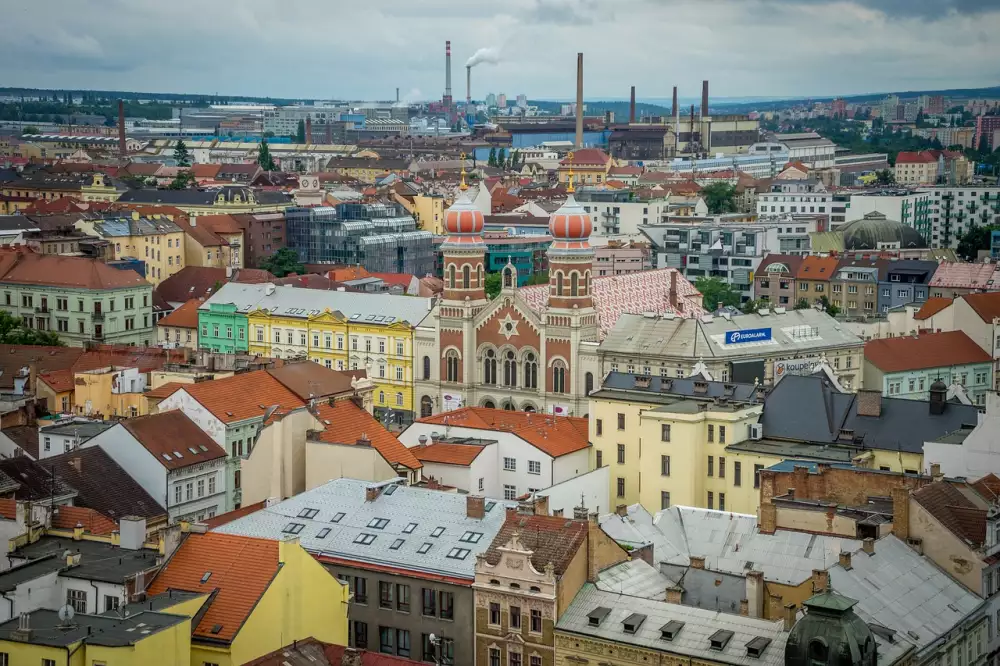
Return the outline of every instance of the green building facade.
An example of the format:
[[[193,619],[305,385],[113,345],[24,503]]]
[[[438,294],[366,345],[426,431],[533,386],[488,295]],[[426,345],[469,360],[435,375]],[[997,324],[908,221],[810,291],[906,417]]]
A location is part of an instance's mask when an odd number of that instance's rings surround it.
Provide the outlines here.
[[[210,300],[201,306],[198,313],[199,329],[199,347],[213,352],[226,353],[248,352],[248,326],[246,313],[239,311],[237,305],[233,303],[217,303]]]

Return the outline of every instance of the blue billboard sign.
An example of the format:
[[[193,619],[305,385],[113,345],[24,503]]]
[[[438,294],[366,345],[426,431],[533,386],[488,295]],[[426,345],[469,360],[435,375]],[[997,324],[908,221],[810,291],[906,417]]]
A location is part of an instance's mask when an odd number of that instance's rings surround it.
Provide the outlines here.
[[[759,329],[753,329],[726,331],[724,341],[726,345],[739,344],[753,342],[760,342],[771,341],[772,337],[772,328],[761,328]]]

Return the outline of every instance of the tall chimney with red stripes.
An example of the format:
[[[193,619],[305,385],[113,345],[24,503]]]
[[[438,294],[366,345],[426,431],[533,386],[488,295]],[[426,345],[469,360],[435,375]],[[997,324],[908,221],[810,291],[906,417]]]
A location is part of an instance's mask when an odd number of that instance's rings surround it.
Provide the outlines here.
[[[311,117],[307,116],[305,120],[305,143],[309,145],[312,141],[312,132]]]
[[[629,120],[629,124],[634,124],[636,120],[636,109],[635,86],[631,86],[631,90]]]
[[[124,101],[120,98],[118,105],[118,122],[119,144],[119,155],[123,160],[127,155],[126,139],[125,118]]]

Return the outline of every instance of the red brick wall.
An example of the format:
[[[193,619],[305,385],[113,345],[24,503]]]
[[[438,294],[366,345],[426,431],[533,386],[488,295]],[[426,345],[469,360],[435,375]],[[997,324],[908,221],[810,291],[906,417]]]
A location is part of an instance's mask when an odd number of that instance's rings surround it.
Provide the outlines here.
[[[489,318],[478,328],[477,337],[477,346],[484,343],[490,343],[498,348],[504,345],[512,345],[517,348],[530,347],[540,352],[540,335],[515,307],[511,305],[498,308],[493,315]],[[501,332],[501,322],[509,315],[516,323],[517,336],[512,336],[509,340]]]
[[[760,501],[762,505],[770,502],[772,497],[785,495],[793,487],[796,499],[820,500],[852,505],[864,504],[869,496],[891,496],[894,489],[916,490],[932,482],[929,477],[852,470],[821,466],[818,474],[809,474],[803,467],[791,472],[761,471]]]

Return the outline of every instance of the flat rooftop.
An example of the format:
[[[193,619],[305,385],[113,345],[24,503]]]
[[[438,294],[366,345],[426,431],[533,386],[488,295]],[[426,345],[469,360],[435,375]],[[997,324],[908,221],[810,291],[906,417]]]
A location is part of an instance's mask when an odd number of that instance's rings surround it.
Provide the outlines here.
[[[76,615],[67,623],[59,619],[57,611],[41,609],[30,612],[28,620],[31,635],[23,637],[17,633],[20,618],[14,618],[0,625],[0,640],[58,647],[67,647],[86,639],[88,644],[111,647],[122,647],[135,644],[148,636],[181,623],[189,621],[189,617],[151,612],[142,612],[125,618],[101,615]]]

